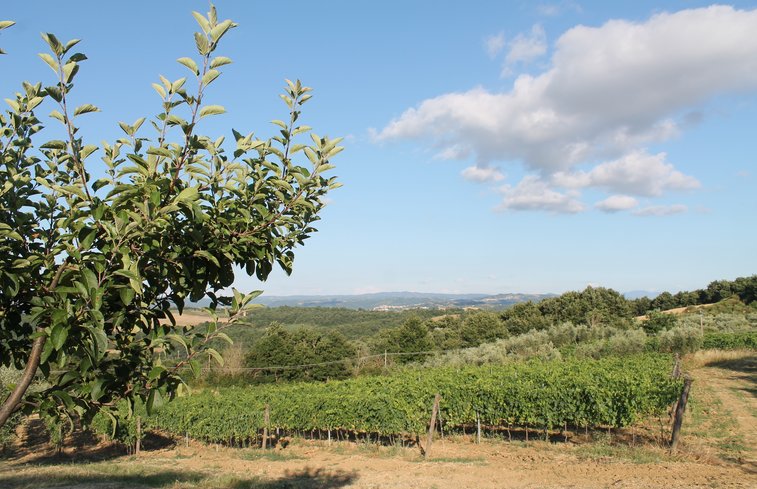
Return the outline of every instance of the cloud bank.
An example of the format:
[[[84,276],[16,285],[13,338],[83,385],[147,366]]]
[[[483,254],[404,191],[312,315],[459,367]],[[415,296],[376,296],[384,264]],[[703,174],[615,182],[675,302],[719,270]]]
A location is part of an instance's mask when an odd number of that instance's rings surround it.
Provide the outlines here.
[[[623,196],[657,198],[675,191],[698,189],[702,184],[695,178],[676,169],[664,153],[650,154],[646,148],[683,132],[698,107],[719,94],[757,90],[757,11],[738,10],[726,5],[657,14],[641,23],[613,19],[598,27],[577,26],[564,33],[555,43],[549,67],[539,75],[519,75],[508,91],[494,92],[480,87],[458,93],[450,93],[426,100],[404,112],[377,133],[378,140],[412,139],[426,141],[442,155],[472,157],[480,169],[497,162],[522,164],[529,174],[521,182],[503,192],[502,209],[541,210],[573,213],[590,208],[579,201],[580,190],[591,187]],[[530,33],[509,44],[508,58],[518,62],[539,55],[544,32],[537,25]],[[670,214],[653,208],[642,215]],[[504,40],[493,43],[497,52],[505,48]]]

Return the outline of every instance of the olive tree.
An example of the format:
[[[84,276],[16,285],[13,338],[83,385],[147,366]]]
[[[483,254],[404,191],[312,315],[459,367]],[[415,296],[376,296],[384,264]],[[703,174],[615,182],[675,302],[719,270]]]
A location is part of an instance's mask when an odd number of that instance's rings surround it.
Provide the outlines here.
[[[225,113],[224,107],[207,103],[208,89],[232,60],[216,53],[220,41],[236,25],[230,20],[219,21],[213,5],[207,15],[192,12],[200,28],[194,35],[196,55],[177,59],[189,72],[187,77],[172,81],[162,76],[153,86],[161,100],[158,116],[129,123],[119,122],[124,137],[98,146],[86,143],[76,121],[99,111],[95,104],[73,104],[74,81],[86,56],[74,49],[79,40],[63,42],[50,33],[42,36],[51,51],[39,56],[55,72],[53,83],[24,83],[0,118],[0,364],[24,373],[0,409],[0,427],[16,410],[75,415],[86,421],[98,411],[108,412],[119,399],[144,400],[149,411],[183,390],[184,380],[207,356],[223,361],[210,343],[225,336],[219,315],[228,313],[233,323],[259,292],[224,296],[239,269],[264,281],[276,264],[290,274],[296,247],[316,231],[311,225],[318,220],[325,194],[340,184],[323,174],[333,168],[328,161],[341,150],[338,138],[319,137],[299,122],[302,105],[311,97],[310,88],[288,80],[282,97],[289,115],[275,122],[279,135],[266,140],[232,130],[233,139],[214,138],[198,133],[203,119]],[[211,321],[201,329],[178,325],[170,309],[182,311],[186,301],[210,300]],[[41,111],[48,106],[50,124],[60,124],[62,139],[46,139]],[[40,391],[26,391],[36,375],[44,380]],[[91,161],[103,159],[97,180]],[[14,25],[6,20],[0,28]]]

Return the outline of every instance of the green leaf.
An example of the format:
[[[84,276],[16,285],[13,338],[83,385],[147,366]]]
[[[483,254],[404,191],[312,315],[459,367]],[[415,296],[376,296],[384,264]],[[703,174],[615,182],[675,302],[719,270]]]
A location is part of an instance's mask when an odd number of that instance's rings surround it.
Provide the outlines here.
[[[49,33],[43,33],[42,36],[43,40],[45,40],[53,52],[62,57],[63,51],[63,46],[57,38],[53,34]]]
[[[164,400],[162,395],[159,390],[154,389],[149,392],[147,401],[146,406],[147,414],[151,415],[159,408],[164,404]]]
[[[225,113],[226,111],[224,107],[219,105],[207,105],[200,110],[199,114],[201,118],[210,115],[216,115]]]
[[[165,335],[167,336],[164,337],[169,340],[174,341],[180,344],[185,349],[185,353],[188,354],[189,352],[188,346],[186,340],[183,336],[173,333]]]
[[[91,384],[90,396],[92,400],[96,401],[101,398],[104,393],[103,387],[105,383],[105,379],[99,378],[94,380]]]
[[[204,56],[208,54],[209,50],[209,44],[207,38],[203,34],[199,33],[195,33],[194,35],[196,43],[197,48],[199,53]]]
[[[224,365],[224,360],[220,353],[216,351],[216,350],[212,348],[208,348],[206,351],[210,357],[212,357],[220,367]]]
[[[123,287],[119,289],[119,295],[122,302],[125,306],[130,305],[133,300],[135,296],[135,292],[132,288],[128,287]]]
[[[210,68],[213,69],[232,63],[232,61],[230,58],[222,56],[218,56],[213,59],[210,64]]]
[[[148,381],[152,381],[155,380],[160,377],[161,374],[166,371],[165,367],[159,365],[155,365],[150,371],[148,375]]]
[[[225,34],[230,29],[236,26],[234,23],[229,20],[224,20],[224,21],[212,28],[210,34],[209,32],[210,37],[213,41],[217,43]]]
[[[74,117],[75,116],[92,112],[99,112],[100,110],[99,108],[91,104],[83,104],[75,109],[74,113]]]
[[[62,123],[65,124],[65,118],[62,113],[61,114],[58,110],[54,110],[50,113],[50,117],[54,118],[58,120]]]
[[[50,54],[46,53],[39,53],[38,55],[47,65],[51,67],[55,73],[59,73],[58,72],[59,67],[57,61]]]
[[[202,83],[206,86],[213,82],[219,75],[220,77],[220,71],[213,69],[211,69],[206,72],[202,78]]]
[[[51,149],[66,150],[67,148],[67,143],[63,141],[59,140],[52,140],[45,143],[40,146],[41,149]]]
[[[93,271],[87,268],[81,268],[81,274],[84,280],[88,290],[97,289],[99,286],[97,277]]]
[[[85,329],[89,330],[94,341],[94,344],[96,349],[94,353],[97,358],[102,358],[106,351],[108,346],[108,339],[106,334],[102,328],[99,328],[90,326]]]
[[[80,39],[73,39],[69,41],[68,41],[65,46],[64,48],[64,52],[68,52],[69,50],[80,42]]]
[[[178,60],[176,61],[185,66],[196,75],[199,75],[199,69],[196,63],[192,58],[186,57],[182,57],[177,59]]]
[[[207,251],[203,250],[196,250],[193,255],[197,257],[201,257],[206,259],[212,263],[217,267],[220,267],[220,263],[218,262],[217,258]]]
[[[211,31],[210,25],[207,19],[201,14],[199,12],[193,11],[192,14],[194,18],[195,18],[203,32],[207,34]]]
[[[174,200],[174,202],[190,203],[197,200],[199,196],[198,188],[194,187],[189,187],[184,189],[178,194]]]
[[[49,86],[51,87],[46,87],[45,90],[50,97],[54,100],[58,102],[62,102],[62,93],[60,88],[56,86]]]
[[[59,351],[62,347],[67,339],[68,333],[68,329],[65,325],[59,324],[55,324],[50,334],[50,339],[55,350],[55,351]]]
[[[18,114],[20,111],[20,105],[14,100],[7,98],[6,97],[5,101],[13,110],[13,112]]]
[[[152,87],[156,90],[163,99],[165,99],[167,94],[164,88],[164,87],[159,84],[155,83],[152,83]]]
[[[78,71],[78,63],[71,61],[63,65],[62,69],[63,73],[63,77],[64,83],[70,83]]]

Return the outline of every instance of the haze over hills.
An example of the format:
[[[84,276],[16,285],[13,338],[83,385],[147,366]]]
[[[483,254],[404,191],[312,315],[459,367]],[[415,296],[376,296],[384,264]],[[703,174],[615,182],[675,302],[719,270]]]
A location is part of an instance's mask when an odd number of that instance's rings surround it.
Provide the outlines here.
[[[426,293],[403,291],[345,295],[313,295],[269,296],[264,294],[257,298],[255,302],[271,307],[289,306],[294,307],[329,307],[353,309],[378,310],[400,310],[424,308],[433,309],[463,308],[467,307],[485,309],[503,309],[517,303],[529,301],[537,302],[558,295],[553,293],[541,294],[513,293],[491,294],[462,294]],[[658,291],[635,290],[622,293],[627,299],[632,300],[642,297],[654,298],[659,295]],[[209,300],[205,299],[197,303],[192,303],[193,307],[203,307],[209,305]]]
[[[417,308],[455,308],[472,307],[494,309],[501,309],[520,302],[530,301],[538,301],[555,295],[553,294],[528,294],[512,293],[491,295],[487,294],[451,294],[407,292],[386,292],[352,295],[309,295],[287,296],[260,296],[256,301],[270,307],[284,306],[307,307],[339,307],[353,309],[397,310]]]

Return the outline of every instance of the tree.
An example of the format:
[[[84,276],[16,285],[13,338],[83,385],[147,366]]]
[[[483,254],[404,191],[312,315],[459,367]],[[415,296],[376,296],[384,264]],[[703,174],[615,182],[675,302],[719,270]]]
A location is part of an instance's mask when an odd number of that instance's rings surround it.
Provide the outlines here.
[[[322,332],[311,328],[300,328],[291,332],[286,330],[281,324],[273,324],[266,331],[263,337],[252,346],[246,357],[246,367],[257,369],[251,379],[260,382],[278,381],[282,379],[290,381],[331,380],[344,379],[351,375],[351,364],[357,352],[341,332],[335,331]],[[279,368],[278,367],[294,366],[295,368]]]
[[[481,311],[470,315],[463,320],[460,332],[460,336],[465,347],[474,347],[484,343],[489,343],[508,336],[508,332],[504,324],[497,313]]]
[[[395,356],[395,360],[399,363],[409,363],[424,359],[424,354],[433,350],[434,346],[433,340],[428,328],[420,318],[416,317],[411,317],[398,327],[382,330],[375,339],[373,348],[376,353],[380,354],[385,352],[399,354]]]
[[[328,161],[341,150],[338,138],[319,137],[298,123],[302,105],[311,97],[310,88],[289,80],[282,98],[288,107],[287,121],[273,121],[281,134],[265,141],[233,130],[233,141],[198,134],[202,119],[224,113],[223,107],[206,103],[207,90],[231,59],[215,54],[220,40],[236,25],[230,20],[219,21],[213,5],[206,16],[192,12],[201,30],[194,35],[198,58],[183,57],[176,60],[190,71],[189,77],[171,81],[162,76],[153,86],[161,99],[161,113],[150,122],[152,134],[143,129],[144,117],[131,124],[119,122],[125,136],[100,148],[85,143],[76,126],[78,118],[99,110],[93,104],[72,105],[73,83],[86,56],[73,50],[79,41],[60,42],[53,34],[42,35],[51,52],[39,55],[55,73],[56,81],[49,86],[25,83],[0,121],[0,364],[23,370],[23,377],[0,409],[0,426],[19,408],[43,413],[77,415],[86,421],[98,411],[112,409],[118,399],[143,399],[150,411],[182,390],[186,373],[196,371],[205,355],[223,361],[209,342],[226,337],[217,319],[222,307],[228,306],[232,324],[258,293],[219,295],[234,281],[235,267],[264,281],[276,264],[290,274],[296,247],[317,230],[312,227],[323,206],[322,196],[340,184],[322,174],[332,168]],[[200,329],[178,326],[170,310],[174,305],[181,314],[186,300],[196,301],[208,297],[212,321]],[[56,106],[49,116],[62,126],[65,139],[40,141],[43,124],[35,114],[45,103]],[[89,162],[99,154],[106,166],[105,177],[92,181]],[[50,386],[40,392],[23,396],[38,371]],[[307,145],[295,141],[308,133],[313,141]],[[294,161],[307,159],[309,169]]]
[[[642,323],[642,327],[647,334],[657,334],[663,331],[672,329],[678,325],[678,318],[673,314],[661,312],[658,310],[650,312]]]

